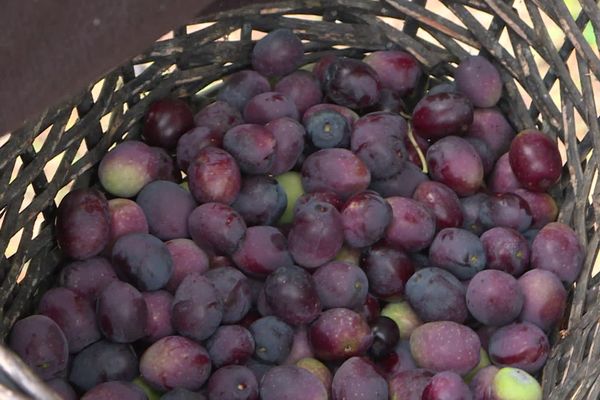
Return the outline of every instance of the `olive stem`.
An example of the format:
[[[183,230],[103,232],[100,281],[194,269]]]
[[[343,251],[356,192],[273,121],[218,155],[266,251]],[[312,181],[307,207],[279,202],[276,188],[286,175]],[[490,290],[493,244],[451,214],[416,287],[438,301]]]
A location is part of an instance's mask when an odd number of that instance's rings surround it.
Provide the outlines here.
[[[418,155],[422,165],[422,172],[426,174],[428,173],[428,167],[426,159],[419,145],[417,144],[411,124],[409,124],[408,131],[408,136]]]

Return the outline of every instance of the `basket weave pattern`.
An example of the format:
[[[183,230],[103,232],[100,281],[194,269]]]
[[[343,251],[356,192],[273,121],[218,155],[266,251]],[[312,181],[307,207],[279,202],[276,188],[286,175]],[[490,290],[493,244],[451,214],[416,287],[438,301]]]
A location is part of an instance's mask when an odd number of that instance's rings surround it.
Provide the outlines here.
[[[598,154],[593,149],[600,148],[599,115],[593,92],[600,79],[599,51],[585,40],[582,29],[589,23],[593,26],[596,43],[600,43],[600,12],[594,0],[580,0],[582,11],[573,19],[563,0],[525,0],[526,15],[518,14],[510,0],[445,0],[448,17],[439,15],[432,1],[367,0],[291,0],[258,5],[191,20],[188,26],[178,29],[171,38],[157,42],[152,48],[107,75],[89,90],[65,104],[48,110],[39,118],[0,140],[0,206],[0,248],[8,249],[0,259],[0,338],[5,338],[15,321],[33,310],[41,293],[51,285],[61,264],[61,256],[54,239],[53,222],[59,198],[72,188],[95,185],[96,164],[114,143],[139,136],[144,112],[152,101],[168,95],[186,98],[197,108],[209,102],[219,80],[233,72],[247,67],[255,33],[282,27],[291,28],[305,42],[306,62],[313,62],[326,52],[359,57],[368,51],[401,48],[416,56],[433,81],[447,81],[458,62],[468,54],[483,53],[500,68],[505,85],[501,107],[517,130],[537,127],[560,141],[565,148],[567,159],[562,180],[552,193],[560,202],[559,220],[574,227],[587,251],[583,272],[572,292],[570,309],[562,325],[551,336],[553,348],[542,377],[545,399],[600,399],[600,331],[599,278],[592,273],[599,244],[600,186],[597,182]],[[16,365],[0,367],[0,382],[11,381],[34,398],[45,390],[30,376],[14,371],[24,367]],[[549,21],[564,32],[561,46],[555,46],[548,28]]]

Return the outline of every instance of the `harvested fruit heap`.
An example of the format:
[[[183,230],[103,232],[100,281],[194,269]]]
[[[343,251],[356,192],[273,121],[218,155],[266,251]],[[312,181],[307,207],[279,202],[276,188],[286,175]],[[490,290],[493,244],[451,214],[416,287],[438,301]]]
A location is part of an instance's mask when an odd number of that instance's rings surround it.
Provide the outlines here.
[[[251,55],[253,70],[238,71],[226,79],[215,100],[195,114],[183,100],[165,99],[151,104],[144,121],[144,141],[125,141],[108,152],[97,169],[101,189],[75,189],[61,201],[56,222],[57,241],[68,261],[61,273],[58,286],[43,294],[36,313],[15,323],[7,344],[65,399],[82,398],[245,399],[332,400],[542,399],[538,378],[550,351],[549,335],[566,311],[567,291],[580,274],[584,252],[573,229],[556,221],[559,207],[547,191],[559,180],[563,164],[555,140],[533,129],[517,133],[496,105],[504,89],[498,72],[483,56],[471,56],[458,65],[452,82],[422,89],[427,78],[414,58],[404,51],[377,51],[361,60],[328,56],[302,70],[303,44],[290,30],[275,30],[256,43]]]

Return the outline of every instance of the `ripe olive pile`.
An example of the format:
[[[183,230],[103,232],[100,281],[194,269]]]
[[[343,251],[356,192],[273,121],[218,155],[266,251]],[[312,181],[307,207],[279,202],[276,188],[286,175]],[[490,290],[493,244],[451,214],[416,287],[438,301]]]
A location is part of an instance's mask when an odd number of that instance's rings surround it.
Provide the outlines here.
[[[57,242],[68,261],[60,273],[59,286],[43,294],[36,313],[15,323],[7,344],[65,399],[82,399],[345,400],[542,399],[538,378],[551,349],[547,335],[563,317],[569,288],[581,273],[584,251],[573,229],[556,221],[559,207],[548,191],[561,177],[562,161],[555,140],[533,128],[517,133],[497,106],[504,87],[496,67],[480,55],[466,58],[457,67],[452,81],[430,87],[419,63],[409,53],[398,50],[372,52],[362,60],[327,55],[314,65],[303,66],[304,46],[290,30],[279,29],[259,40],[251,53],[252,68],[227,76],[215,99],[195,114],[183,100],[165,98],[151,104],[143,122],[143,140],[122,142],[108,152],[98,167],[99,188],[73,190],[60,202],[56,222]]]

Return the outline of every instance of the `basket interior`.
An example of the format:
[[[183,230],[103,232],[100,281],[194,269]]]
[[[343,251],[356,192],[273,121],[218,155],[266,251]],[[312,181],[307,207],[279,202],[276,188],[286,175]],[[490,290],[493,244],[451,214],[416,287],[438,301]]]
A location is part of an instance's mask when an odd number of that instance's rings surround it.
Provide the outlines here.
[[[562,0],[503,1],[497,0],[406,1],[394,0],[299,0],[247,6],[243,9],[190,19],[189,24],[163,37],[152,48],[111,72],[75,98],[49,110],[17,131],[0,138],[0,183],[5,189],[0,194],[0,247],[6,249],[0,259],[0,338],[4,338],[15,321],[33,310],[41,293],[52,284],[62,260],[53,237],[53,222],[57,204],[71,188],[96,185],[96,164],[115,143],[140,136],[142,117],[151,101],[170,95],[185,98],[197,109],[210,102],[224,76],[249,66],[249,53],[254,41],[276,27],[290,27],[305,43],[305,63],[311,63],[328,53],[358,57],[375,50],[401,48],[413,54],[422,64],[432,83],[449,79],[458,62],[468,54],[483,53],[499,67],[505,84],[505,93],[499,105],[517,130],[536,127],[558,140],[565,162],[563,178],[552,193],[560,202],[560,221],[572,225],[588,250],[584,270],[572,293],[570,310],[562,327],[553,334],[554,347],[543,375],[544,391],[552,399],[600,398],[600,385],[594,380],[600,374],[598,335],[600,311],[597,301],[600,279],[595,266],[599,244],[598,159],[595,149],[600,142],[598,123],[599,107],[595,104],[594,91],[600,88],[600,65],[597,42],[600,38],[600,13],[594,1],[583,0],[569,10]]]

